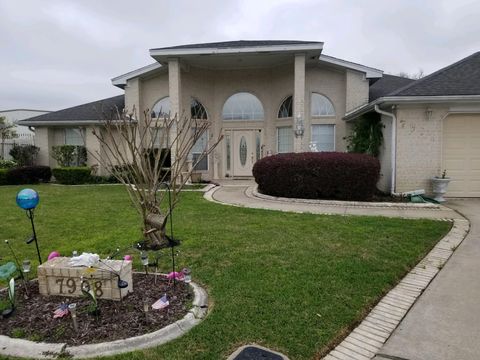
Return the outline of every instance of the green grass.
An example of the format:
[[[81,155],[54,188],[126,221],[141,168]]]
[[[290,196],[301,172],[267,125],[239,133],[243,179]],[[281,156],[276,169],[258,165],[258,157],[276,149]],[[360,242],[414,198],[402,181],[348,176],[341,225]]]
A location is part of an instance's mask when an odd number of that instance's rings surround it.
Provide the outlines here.
[[[427,220],[390,219],[381,217],[327,216],[288,213],[224,206],[205,201],[200,193],[185,193],[174,217],[176,236],[182,240],[178,262],[179,267],[190,266],[195,280],[207,287],[212,303],[210,313],[206,320],[181,338],[160,347],[117,356],[116,359],[223,359],[239,345],[254,342],[273,348],[286,354],[292,359],[309,359],[316,356],[364,316],[370,307],[420,260],[449,229],[450,223]],[[53,249],[69,256],[73,250],[108,254],[118,246],[122,247],[137,241],[140,233],[138,218],[121,186],[64,187],[41,185],[33,187],[40,193],[40,204],[36,211],[36,222],[43,258]],[[25,258],[36,259],[34,246],[23,243],[30,233],[28,219],[15,204],[15,194],[21,187],[0,186],[0,240],[9,239],[20,256],[20,261]],[[4,244],[0,244],[2,263],[11,258]],[[168,257],[163,257],[164,267],[168,267]]]

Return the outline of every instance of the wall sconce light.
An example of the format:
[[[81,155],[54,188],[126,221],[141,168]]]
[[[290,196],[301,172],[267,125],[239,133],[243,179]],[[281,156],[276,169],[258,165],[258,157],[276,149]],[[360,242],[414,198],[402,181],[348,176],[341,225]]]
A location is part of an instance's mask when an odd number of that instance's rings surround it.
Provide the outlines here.
[[[425,111],[426,120],[430,120],[433,114],[433,110],[429,107],[427,107]]]
[[[296,117],[295,122],[294,133],[296,137],[302,137],[304,133],[305,129],[304,126],[304,122],[302,117],[299,113]]]

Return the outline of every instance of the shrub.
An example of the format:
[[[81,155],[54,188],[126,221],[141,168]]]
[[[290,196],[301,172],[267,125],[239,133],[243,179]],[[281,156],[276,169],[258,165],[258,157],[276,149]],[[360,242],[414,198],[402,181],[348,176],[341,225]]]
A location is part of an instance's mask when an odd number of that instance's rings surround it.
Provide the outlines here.
[[[17,164],[15,161],[10,160],[6,160],[0,159],[0,169],[9,169],[14,167],[18,165]]]
[[[24,166],[22,167],[13,168],[7,170],[6,176],[6,180],[7,184],[13,185],[28,184],[35,184],[41,182],[49,182],[51,178],[52,174],[50,167],[46,166]]]
[[[71,185],[80,184],[84,184],[92,182],[91,169],[88,167],[62,167],[53,169],[53,174],[57,182],[61,184]]]
[[[354,200],[370,200],[376,191],[376,185],[379,178],[380,166],[379,160],[369,155],[361,154],[330,152],[295,153],[280,154],[263,158],[256,162],[253,168],[253,174],[261,192],[273,196],[293,198]]]
[[[52,146],[52,156],[58,163],[62,167],[76,166],[85,167],[87,160],[87,152],[85,146],[65,145],[61,145],[59,146]]]
[[[355,123],[352,135],[345,137],[347,144],[347,151],[355,153],[362,153],[378,157],[380,153],[380,148],[383,142],[383,130],[384,126],[381,120],[380,114],[375,113],[371,113],[363,116]]]
[[[0,169],[0,185],[6,185],[8,184],[7,179],[7,175],[8,169]]]
[[[17,164],[19,166],[30,166],[34,165],[39,151],[40,149],[33,145],[21,145],[15,144],[9,153]]]

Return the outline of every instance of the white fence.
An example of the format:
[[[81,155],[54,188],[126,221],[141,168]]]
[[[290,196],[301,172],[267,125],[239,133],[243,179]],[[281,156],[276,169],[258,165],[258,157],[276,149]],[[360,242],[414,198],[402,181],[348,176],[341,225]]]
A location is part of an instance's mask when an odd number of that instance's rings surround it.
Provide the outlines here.
[[[0,141],[0,158],[2,158],[6,160],[12,160],[12,157],[8,154],[15,144],[19,145],[23,144],[30,145],[34,145],[34,135],[32,134],[18,134],[18,136],[17,137],[13,139],[9,139],[5,140],[3,144]]]

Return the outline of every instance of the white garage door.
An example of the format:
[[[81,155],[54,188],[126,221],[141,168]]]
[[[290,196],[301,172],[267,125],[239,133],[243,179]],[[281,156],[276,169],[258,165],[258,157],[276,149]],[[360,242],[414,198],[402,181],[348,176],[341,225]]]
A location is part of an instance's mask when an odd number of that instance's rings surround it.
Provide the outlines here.
[[[452,179],[447,192],[448,197],[480,197],[480,115],[468,115],[450,115],[444,120],[443,129],[443,165],[447,172],[447,175]]]

